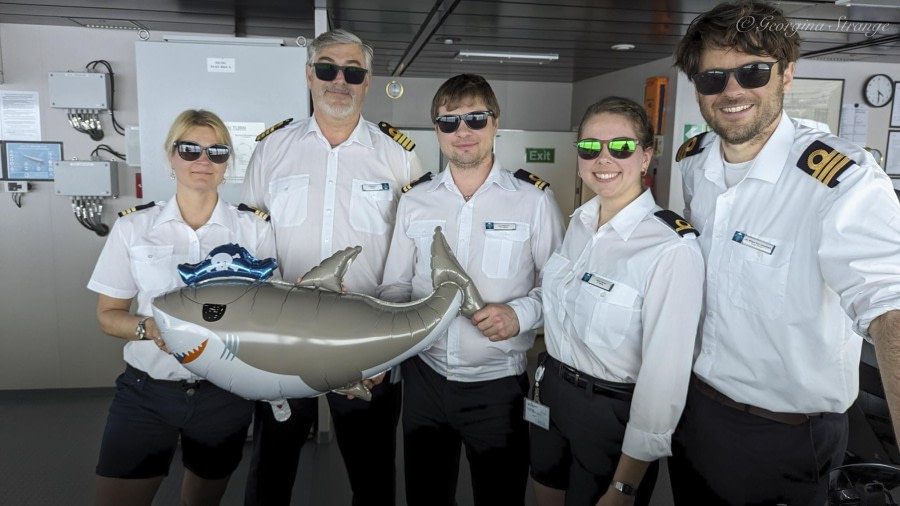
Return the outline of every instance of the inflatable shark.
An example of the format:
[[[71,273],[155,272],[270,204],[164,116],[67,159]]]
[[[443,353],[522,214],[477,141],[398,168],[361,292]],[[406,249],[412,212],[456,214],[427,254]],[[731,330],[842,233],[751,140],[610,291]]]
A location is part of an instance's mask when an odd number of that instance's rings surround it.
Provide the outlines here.
[[[334,390],[369,400],[370,394],[360,381],[379,374],[428,348],[447,328],[458,313],[469,317],[484,305],[478,292],[451,252],[442,233],[437,227],[431,247],[433,292],[424,299],[408,303],[390,303],[363,294],[342,293],[342,277],[361,250],[359,246],[339,251],[302,277],[298,284],[222,278],[201,282],[161,295],[152,301],[153,315],[169,351],[185,368],[224,389],[248,399],[270,401],[277,415],[287,405],[283,399],[317,396]],[[217,264],[204,269],[229,272]]]

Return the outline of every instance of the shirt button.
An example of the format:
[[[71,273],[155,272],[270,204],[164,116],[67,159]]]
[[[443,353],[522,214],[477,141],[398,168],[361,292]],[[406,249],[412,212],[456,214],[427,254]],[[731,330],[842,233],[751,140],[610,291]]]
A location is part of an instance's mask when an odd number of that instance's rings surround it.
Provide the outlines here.
[[[713,318],[713,311],[708,311],[707,313],[707,317],[711,318],[712,316]]]

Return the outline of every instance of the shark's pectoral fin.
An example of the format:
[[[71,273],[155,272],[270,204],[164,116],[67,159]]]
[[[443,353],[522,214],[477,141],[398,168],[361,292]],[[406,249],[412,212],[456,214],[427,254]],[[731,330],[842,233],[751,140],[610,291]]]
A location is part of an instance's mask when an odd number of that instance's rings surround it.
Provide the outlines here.
[[[367,401],[372,401],[372,392],[361,382],[355,382],[334,390],[333,392],[343,395],[352,395],[357,398]]]
[[[291,409],[289,404],[286,399],[281,399],[273,401],[268,401],[272,407],[273,413],[274,418],[279,422],[283,422],[289,419],[291,415]]]
[[[318,265],[302,276],[302,280],[298,284],[298,286],[326,290],[338,293],[343,293],[342,280],[344,275],[355,258],[362,250],[361,246],[357,246],[350,248],[346,248],[333,254],[332,256],[324,260]]]

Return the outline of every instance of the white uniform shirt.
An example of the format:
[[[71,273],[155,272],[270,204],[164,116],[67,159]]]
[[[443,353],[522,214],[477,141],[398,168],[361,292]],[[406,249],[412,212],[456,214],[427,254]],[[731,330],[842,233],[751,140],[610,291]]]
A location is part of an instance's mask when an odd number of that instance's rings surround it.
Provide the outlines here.
[[[270,224],[251,212],[240,211],[220,199],[207,223],[195,230],[184,222],[174,196],[170,202],[157,202],[155,206],[134,212],[118,219],[112,229],[87,286],[92,291],[119,299],[137,298],[137,315],[152,316],[151,302],[154,297],[186,285],[177,271],[178,264],[201,262],[212,249],[224,244],[237,243],[259,259],[274,258],[274,237]],[[124,350],[124,358],[127,363],[157,379],[176,380],[196,378],[172,356],[161,351],[153,340],[127,341]]]
[[[345,142],[332,149],[313,116],[277,130],[263,139],[256,147],[250,161],[242,192],[242,201],[269,212],[276,232],[277,258],[284,280],[293,282],[335,252],[348,247],[362,246],[362,251],[347,272],[343,282],[349,291],[372,295],[380,282],[394,224],[395,213],[402,186],[421,175],[422,169],[417,156],[405,150],[390,137],[379,130],[378,126],[361,118],[356,128]]]
[[[889,179],[868,153],[848,141],[799,125],[783,113],[777,128],[756,158],[745,179],[726,190],[719,137],[710,132],[703,140],[706,145],[700,152],[681,161],[688,220],[702,232],[699,241],[706,261],[707,277],[705,308],[694,370],[701,379],[734,400],[781,413],[845,412],[857,396],[861,339],[873,319],[887,311],[900,308],[900,209]],[[822,166],[817,175],[824,181],[838,184],[831,188],[797,166]],[[845,156],[852,160],[837,177],[832,177]],[[814,141],[823,142],[826,149],[815,152]]]
[[[671,454],[671,438],[684,406],[690,375],[695,338],[702,305],[704,268],[699,246],[693,233],[681,236],[669,225],[653,215],[660,209],[648,189],[601,227],[597,227],[600,209],[599,197],[595,197],[574,212],[562,246],[545,265],[542,284],[546,342],[549,355],[585,373],[611,382],[636,383],[622,451],[633,458],[651,461]]]
[[[520,325],[520,335],[493,343],[464,316],[457,316],[444,336],[419,356],[433,369],[450,380],[468,382],[489,380],[524,373],[526,364],[526,351],[532,347],[536,329],[542,325],[540,288],[535,286],[536,276],[561,241],[563,233],[562,217],[551,190],[541,191],[532,184],[515,178],[495,162],[486,180],[469,201],[465,201],[454,183],[450,170],[443,171],[431,181],[420,183],[401,198],[383,285],[378,288],[378,296],[388,300],[401,301],[422,299],[432,292],[431,267],[431,244],[435,227],[440,226],[450,246],[461,265],[471,277],[486,303],[507,303],[514,309]]]

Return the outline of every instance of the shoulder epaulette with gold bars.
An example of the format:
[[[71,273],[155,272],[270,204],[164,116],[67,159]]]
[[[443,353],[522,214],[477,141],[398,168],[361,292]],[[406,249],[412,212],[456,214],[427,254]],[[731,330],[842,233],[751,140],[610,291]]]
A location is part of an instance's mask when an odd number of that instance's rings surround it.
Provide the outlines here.
[[[267,222],[271,220],[270,215],[263,211],[254,207],[241,203],[238,207],[238,211],[252,212],[260,218]]]
[[[409,191],[415,186],[421,183],[432,180],[433,175],[431,172],[428,172],[423,175],[407,184],[401,190],[403,194]]]
[[[267,136],[279,129],[291,123],[294,118],[288,118],[270,127],[258,135],[255,139],[258,142],[262,140]]]
[[[551,185],[539,177],[523,169],[519,169],[514,173],[514,177],[532,184],[539,189],[543,191]]]
[[[853,160],[843,154],[820,141],[815,141],[804,151],[797,163],[797,167],[802,170],[830,188],[834,188],[839,182],[837,178],[846,170],[856,163]]]
[[[654,213],[655,216],[671,228],[682,237],[690,233],[700,236],[699,231],[678,214],[670,210],[662,210]]]
[[[135,212],[150,208],[156,205],[156,201],[151,201],[151,202],[126,209],[117,213],[119,217],[122,217]]]
[[[676,162],[680,162],[684,158],[698,154],[704,150],[705,146],[702,141],[709,132],[704,132],[699,134],[684,142],[678,150],[676,154]]]
[[[385,122],[379,122],[378,125],[382,132],[390,137],[407,151],[411,151],[415,148],[415,143],[400,131]]]

